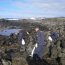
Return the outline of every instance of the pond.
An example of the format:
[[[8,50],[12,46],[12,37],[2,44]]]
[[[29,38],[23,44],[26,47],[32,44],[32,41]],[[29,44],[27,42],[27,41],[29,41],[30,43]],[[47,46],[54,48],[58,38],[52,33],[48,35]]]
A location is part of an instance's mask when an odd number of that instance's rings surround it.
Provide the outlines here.
[[[6,29],[4,30],[0,30],[0,35],[3,35],[8,36],[12,33],[16,34],[19,33],[20,30],[23,30],[21,29]]]

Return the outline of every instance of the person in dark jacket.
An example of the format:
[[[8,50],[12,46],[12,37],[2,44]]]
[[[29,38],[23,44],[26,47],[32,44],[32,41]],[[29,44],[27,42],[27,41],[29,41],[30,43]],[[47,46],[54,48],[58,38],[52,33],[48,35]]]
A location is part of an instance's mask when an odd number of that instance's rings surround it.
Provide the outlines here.
[[[57,40],[59,36],[57,32],[51,32],[51,39],[52,37],[53,41],[56,41]]]
[[[40,30],[37,26],[35,29],[36,34],[35,38],[36,36],[36,42],[35,47],[33,53],[33,58],[37,57],[41,59],[42,59],[44,50],[45,49],[45,45],[46,45],[44,41],[44,33],[45,32],[41,31]]]
[[[20,51],[25,51],[25,37],[24,32],[25,31],[21,30],[18,35],[18,42],[20,46]]]

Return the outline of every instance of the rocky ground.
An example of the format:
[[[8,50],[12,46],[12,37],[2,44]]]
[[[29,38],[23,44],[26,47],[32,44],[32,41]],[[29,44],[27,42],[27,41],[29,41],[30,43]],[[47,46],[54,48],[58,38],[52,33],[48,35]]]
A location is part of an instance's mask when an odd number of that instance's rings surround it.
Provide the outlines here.
[[[39,61],[40,60],[36,61],[32,60],[28,55],[29,55],[29,51],[27,51],[27,49],[22,50],[21,48],[20,50],[20,46],[18,42],[16,41],[15,40],[15,39],[12,39],[7,36],[0,36],[0,65],[3,65],[1,64],[6,65],[41,65],[39,64],[44,65],[42,64],[47,65],[49,65],[48,62],[44,61],[45,60],[41,61],[43,60]],[[28,44],[28,47],[32,45],[30,44]],[[30,47],[29,50],[31,49]],[[16,39],[16,40],[17,40],[18,39]],[[14,41],[15,41],[15,42],[14,43]],[[26,48],[27,48],[27,47],[26,46]]]
[[[20,47],[19,42],[18,44],[17,39],[12,39],[7,36],[0,36],[0,65],[3,65],[1,64],[6,65],[58,65],[55,60],[54,60],[50,58],[46,55],[43,60],[38,60],[36,61],[29,57],[29,50],[28,52],[27,47],[30,51],[32,49],[28,47],[30,47],[32,42],[29,42],[31,43],[27,45],[26,48],[27,49],[22,50]],[[15,42],[14,43],[14,41],[15,41]]]
[[[17,42],[18,41],[17,39],[11,39],[10,37],[7,36],[2,36],[0,35],[0,65],[59,65],[58,62],[56,61],[56,59],[52,59],[52,58],[48,57],[48,55],[45,56],[43,60],[37,60],[37,61],[31,59],[33,59],[28,56],[31,50],[31,47],[34,47],[32,46],[32,42],[30,42],[30,44],[29,44],[29,41],[27,41],[28,45],[26,46],[26,49],[22,50],[22,49],[20,49],[20,46],[19,43]],[[60,33],[62,35],[63,33],[62,32],[63,32],[63,27],[61,27],[61,25],[58,25],[58,23],[56,23],[57,20],[54,19],[54,20],[52,19],[51,22],[50,22],[51,21],[46,19],[46,20],[42,20],[41,23],[40,22],[38,23],[36,22],[36,23],[33,23],[33,22],[29,23],[29,20],[23,20],[23,22],[22,21],[16,22],[16,25],[15,22],[12,21],[11,22],[8,22],[7,21],[0,27],[0,30],[2,30],[2,28],[5,25],[5,27],[3,29],[6,27],[6,28],[9,28],[10,25],[12,27],[16,26],[16,27],[24,28],[27,29],[31,33],[33,31],[28,29],[30,29],[32,28],[33,29],[34,27],[36,27],[36,26],[40,26],[42,30],[46,30],[44,31],[46,33],[45,35],[47,35],[48,34],[48,30],[52,29],[57,32]],[[54,24],[55,21],[55,25],[52,26],[52,24]],[[44,25],[44,22],[45,22],[45,25]],[[27,40],[28,40],[28,37],[27,37]],[[52,22],[53,20],[54,22]],[[14,42],[14,40],[16,41]],[[28,48],[28,50],[26,50]],[[30,34],[33,35],[33,34]],[[65,21],[63,20],[63,21]],[[60,24],[62,24],[60,23]],[[30,38],[31,39],[31,37]],[[61,21],[61,20],[60,20]],[[28,21],[28,22],[27,21]],[[49,21],[49,22],[48,21]],[[58,21],[59,22],[59,21]],[[48,22],[48,23],[47,22]],[[50,22],[50,23],[49,23]],[[49,23],[49,24],[48,23]],[[51,23],[52,23],[52,24]],[[5,24],[6,24],[6,25]],[[11,25],[12,25],[12,26]],[[63,26],[63,25],[62,25]],[[32,40],[33,41],[33,40]],[[30,47],[31,46],[31,47]],[[60,65],[61,65],[61,64]]]

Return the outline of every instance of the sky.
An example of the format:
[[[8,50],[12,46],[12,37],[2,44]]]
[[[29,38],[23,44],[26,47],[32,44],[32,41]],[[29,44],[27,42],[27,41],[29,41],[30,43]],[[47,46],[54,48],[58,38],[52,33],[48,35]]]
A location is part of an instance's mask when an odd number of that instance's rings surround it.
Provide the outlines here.
[[[23,18],[36,17],[65,17],[65,0],[0,0],[0,18]]]

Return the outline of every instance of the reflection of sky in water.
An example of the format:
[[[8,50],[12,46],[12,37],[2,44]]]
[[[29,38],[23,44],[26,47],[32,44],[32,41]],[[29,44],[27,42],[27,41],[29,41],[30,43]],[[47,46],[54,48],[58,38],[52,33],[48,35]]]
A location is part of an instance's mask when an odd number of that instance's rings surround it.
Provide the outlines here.
[[[19,32],[21,29],[8,29],[0,31],[0,35],[4,35],[8,36],[12,33],[16,33],[15,34]]]

